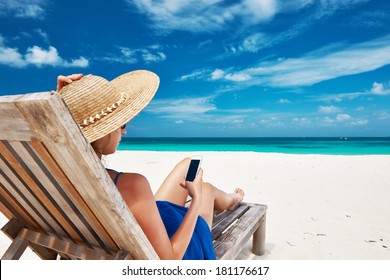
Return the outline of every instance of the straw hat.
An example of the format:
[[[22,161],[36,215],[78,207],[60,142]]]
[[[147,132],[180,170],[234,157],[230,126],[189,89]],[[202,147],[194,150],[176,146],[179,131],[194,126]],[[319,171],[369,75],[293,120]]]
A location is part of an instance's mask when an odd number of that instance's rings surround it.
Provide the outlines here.
[[[154,96],[159,86],[159,77],[154,73],[144,70],[137,70],[121,75],[110,82],[101,77],[92,75],[85,76],[79,80],[73,82],[62,89],[60,93],[74,118],[81,128],[85,136],[90,143],[105,136],[127,123],[139,113],[151,100]]]

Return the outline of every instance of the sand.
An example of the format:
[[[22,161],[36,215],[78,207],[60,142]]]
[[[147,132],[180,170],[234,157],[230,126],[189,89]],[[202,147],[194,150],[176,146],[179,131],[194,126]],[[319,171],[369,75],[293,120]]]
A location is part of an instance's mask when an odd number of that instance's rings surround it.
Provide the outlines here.
[[[225,152],[200,152],[203,157],[204,180],[211,183],[227,192],[231,192],[237,187],[243,188],[246,193],[244,200],[268,205],[266,236],[266,253],[262,256],[254,256],[250,250],[251,243],[249,241],[237,258],[243,260],[259,259],[264,260],[390,260],[390,156],[367,156],[292,155],[288,154]],[[107,167],[122,171],[141,173],[149,179],[152,188],[155,192],[165,177],[179,160],[191,154],[182,152],[145,152],[119,151],[105,159]],[[0,254],[2,255],[11,242],[2,232],[0,238]],[[35,259],[35,254],[30,251],[23,255],[22,259]],[[1,226],[7,222],[1,214],[0,221]]]

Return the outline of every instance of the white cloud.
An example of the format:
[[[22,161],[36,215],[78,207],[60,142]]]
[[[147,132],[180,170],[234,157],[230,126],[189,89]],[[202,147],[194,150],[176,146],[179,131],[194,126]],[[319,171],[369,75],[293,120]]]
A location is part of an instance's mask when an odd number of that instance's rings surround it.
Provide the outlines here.
[[[278,7],[279,5],[280,9],[286,12],[288,12],[295,11],[313,4],[316,1],[314,0],[296,0],[292,1],[279,1],[278,3]]]
[[[320,96],[311,96],[311,100],[313,101],[322,102],[341,102],[345,100],[353,100],[363,96],[368,97],[371,95],[385,96],[390,94],[390,83],[382,83],[374,82],[372,86],[369,90],[365,90],[354,92],[348,93],[328,94],[324,94]],[[356,109],[357,111],[361,111],[365,109],[365,108],[361,106]]]
[[[0,46],[0,64],[3,64],[8,65],[14,67],[23,67],[27,65],[27,63],[23,58],[16,48],[9,48]]]
[[[379,94],[379,95],[383,94],[384,90],[384,85],[381,83],[374,82],[372,87],[371,92],[374,94]]]
[[[312,96],[311,100],[313,101],[330,102],[341,102],[345,100],[352,100],[357,98],[363,95],[366,95],[367,93],[362,91],[362,92],[343,93],[333,94],[326,94],[319,96]]]
[[[334,124],[334,120],[327,116],[322,119],[322,124],[324,124],[326,126],[332,125]]]
[[[311,9],[309,13],[303,13],[303,16],[294,24],[286,30],[281,31],[281,32],[270,37],[264,42],[262,48],[271,47],[275,45],[292,39],[296,37],[312,27],[318,21],[325,20],[339,11],[344,11],[348,9],[352,9],[365,2],[372,1],[370,0],[319,0],[321,1],[313,0],[295,0],[293,1],[278,1],[278,11],[284,14],[293,13],[302,9],[307,8]]]
[[[18,17],[26,18],[24,17],[38,18],[44,16],[45,10],[38,5],[34,4],[31,4],[24,7],[20,7],[22,8],[16,13],[17,18]]]
[[[286,99],[282,99],[284,98],[280,99],[279,98],[278,103],[283,104],[289,104],[292,102],[290,100]]]
[[[239,50],[245,52],[250,52],[255,53],[262,49],[263,45],[267,43],[267,37],[265,34],[261,33],[255,33],[244,39],[244,40],[241,46],[239,46]]]
[[[204,70],[197,70],[190,74],[184,75],[178,78],[177,81],[195,80],[200,79],[206,79],[209,75],[209,74],[208,70],[202,69]]]
[[[278,12],[278,8],[277,1],[273,0],[264,0],[260,1],[256,0],[243,0],[241,6],[237,16],[242,17],[242,21],[247,24],[255,24],[261,22],[266,21],[272,18]]]
[[[390,94],[390,83],[387,84],[374,82],[370,91],[372,94],[381,95],[386,95]]]
[[[339,122],[342,122],[347,121],[352,119],[352,117],[350,115],[346,114],[339,114],[336,116],[336,120]]]
[[[207,48],[211,43],[212,45],[212,40],[209,39],[209,40],[204,41],[199,43],[197,47],[198,49],[202,49]]]
[[[294,120],[293,121],[294,125],[305,126],[309,125],[313,122],[308,118],[304,117],[296,117],[292,119]]]
[[[134,64],[140,61],[147,63],[145,64],[158,62],[165,61],[167,58],[166,54],[162,52],[162,47],[159,45],[152,45],[145,48],[141,48],[133,49],[126,47],[118,47],[122,55],[116,55],[116,54],[108,56],[103,58],[103,60],[111,62],[119,63]]]
[[[138,62],[138,59],[134,51],[128,48],[123,47],[119,47],[119,48],[121,55],[111,55],[104,57],[101,58],[102,60],[107,61],[113,63],[118,63],[133,64]]]
[[[48,65],[58,65],[63,60],[59,57],[57,49],[51,46],[50,46],[48,50],[45,50],[37,46],[33,46],[33,47],[28,48],[25,57],[26,62],[29,64],[33,64],[37,66]]]
[[[213,80],[222,80],[220,79],[237,82],[241,82],[246,81],[251,79],[251,76],[247,74],[243,73],[227,73],[224,71],[220,69],[215,69],[210,75],[210,79]]]
[[[367,120],[363,118],[354,118],[348,114],[338,114],[334,119],[327,117],[325,117],[320,120],[321,122],[320,124],[323,126],[334,126],[332,127],[339,126],[347,126],[345,127],[352,126],[363,126],[368,124],[368,120]]]
[[[240,82],[247,81],[251,79],[251,76],[245,73],[237,73],[233,74],[229,74],[225,75],[224,79],[231,81]]]
[[[277,0],[239,0],[229,3],[219,0],[161,0],[157,1],[147,0],[127,0],[128,3],[135,6],[143,13],[149,16],[153,22],[156,29],[163,30],[169,32],[175,30],[183,30],[191,32],[210,32],[223,29],[229,23],[237,19],[244,25],[250,25],[269,20],[278,12]]]
[[[358,13],[353,17],[352,17],[350,21],[350,25],[354,27],[367,27],[382,28],[388,25],[389,23],[389,10],[385,8],[386,9],[380,9],[380,8],[376,10],[369,10],[359,13]]]
[[[290,118],[284,114],[261,114],[263,115],[259,116],[260,120],[259,123],[261,127],[272,128],[282,128],[286,127],[286,120]],[[298,119],[294,120],[297,121]]]
[[[205,97],[187,97],[167,99],[157,99],[152,101],[144,111],[155,114],[162,118],[171,120],[175,123],[181,124],[185,122],[195,122],[205,124],[215,124],[238,125],[245,123],[245,119],[251,119],[255,115],[262,111],[258,108],[248,108],[226,109],[218,109],[215,102],[215,96],[207,96]]]
[[[150,51],[146,50],[145,50],[142,55],[143,60],[147,63],[156,62],[158,62],[166,60],[166,56],[165,54],[161,52],[151,53]]]
[[[354,126],[363,126],[367,125],[369,121],[365,119],[359,119],[352,121],[350,124]]]
[[[374,114],[376,118],[377,116],[377,119],[382,120],[386,120],[390,119],[390,114],[388,112],[384,111],[379,111],[381,112],[375,112]]]
[[[341,108],[331,105],[332,106],[319,106],[318,108],[318,112],[321,113],[328,114],[332,114],[337,113],[341,111]]]
[[[225,74],[225,72],[224,71],[220,69],[215,69],[217,70],[213,70],[215,71],[211,73],[211,79],[214,80],[218,80],[223,78]]]
[[[369,0],[328,0],[324,1],[304,0],[285,1],[273,0],[237,0],[233,1],[211,0],[127,0],[130,6],[134,6],[142,13],[146,14],[151,20],[154,28],[168,32],[178,30],[182,30],[192,32],[211,32],[223,29],[236,20],[243,26],[248,26],[271,20],[274,16],[280,13],[291,13],[307,7],[314,7],[314,12],[309,16],[309,20],[304,19],[304,22],[319,19],[334,14],[336,11],[353,7]],[[308,25],[304,23],[295,26],[286,33],[281,34],[282,36],[294,36],[298,30]]]
[[[362,4],[371,1],[369,0],[321,0],[319,4],[321,13],[320,12],[319,16],[324,16],[330,14],[332,14],[337,10],[347,9],[353,6]]]
[[[76,67],[85,68],[89,66],[89,60],[83,57],[81,57],[77,59],[72,59],[71,62],[68,62],[64,61],[64,67]]]
[[[222,72],[224,77],[246,77],[242,79],[229,79],[230,81],[239,82],[244,86],[257,85],[275,87],[288,87],[309,86],[324,81],[344,76],[358,74],[371,71],[390,64],[390,36],[385,36],[380,38],[369,41],[348,46],[340,44],[338,50],[333,47],[326,53],[326,48],[322,48],[321,51],[313,51],[301,57],[281,60],[277,59],[273,61],[263,61],[252,67],[245,69],[237,70],[233,68],[225,69],[218,69],[218,72],[210,72],[211,80],[222,79]],[[372,89],[377,93],[381,91],[382,87],[378,84]]]
[[[354,45],[347,48],[327,54],[314,56],[305,56],[301,58],[296,58],[290,59],[280,62],[276,62],[270,65],[260,64],[261,69],[265,69],[269,76],[262,75],[268,82],[271,86],[290,86],[311,85],[323,81],[343,76],[356,74],[369,71],[374,70],[390,63],[390,35],[376,40]],[[256,73],[257,68],[246,70],[250,73]]]
[[[328,116],[322,117],[296,117],[292,119],[293,124],[296,125],[303,126],[312,127],[312,123],[322,127],[334,127],[343,128],[359,126],[365,126],[370,122],[364,118],[354,118],[348,114],[339,114],[332,118]]]
[[[46,66],[61,67],[88,67],[89,62],[86,58],[82,57],[68,61],[65,60],[60,57],[56,48],[51,46],[46,50],[40,47],[36,46],[31,47],[27,49],[26,54],[22,54],[15,48],[10,48],[0,45],[0,64],[8,65],[8,66],[20,68],[25,67],[29,65],[34,65],[38,67]]]
[[[0,3],[0,16],[10,14],[13,16],[21,18],[34,18],[41,19],[46,15],[45,7],[47,0],[2,0]]]
[[[226,1],[218,0],[126,0],[129,4],[148,16],[152,22],[155,29],[162,30],[168,32],[179,30],[193,32],[211,32],[221,30],[225,28],[234,21],[238,21],[240,25],[244,27],[253,25],[271,20],[276,15],[282,13],[291,13],[309,7],[313,7],[314,11],[302,23],[292,27],[288,32],[282,34],[277,40],[282,40],[282,37],[290,37],[296,34],[313,20],[317,20],[333,14],[339,10],[348,9],[370,0],[324,0],[320,1],[308,0],[281,1],[279,0],[244,0]]]
[[[202,114],[216,109],[216,105],[212,103],[213,97],[197,97],[193,98],[183,98],[167,99],[163,99],[153,100],[144,111],[171,116],[173,115],[181,117],[186,116],[195,116],[198,114]]]
[[[39,34],[46,43],[49,43],[49,37],[47,33],[41,29],[37,29],[35,30],[37,34]]]
[[[352,100],[362,96],[376,95],[381,96],[390,95],[390,82],[386,83],[382,83],[374,82],[369,90],[364,90],[357,92],[345,93],[333,94],[323,95],[320,97],[313,97],[314,102],[315,101],[319,101],[332,102],[330,101],[340,102],[344,100]],[[364,110],[364,107],[360,107],[356,109],[359,110]]]

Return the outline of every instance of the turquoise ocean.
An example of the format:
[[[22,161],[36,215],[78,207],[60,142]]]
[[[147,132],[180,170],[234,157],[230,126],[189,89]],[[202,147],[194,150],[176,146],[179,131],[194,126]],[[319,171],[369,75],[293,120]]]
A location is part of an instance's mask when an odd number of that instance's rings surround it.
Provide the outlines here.
[[[318,137],[288,137],[234,138],[155,138],[151,137],[145,138],[137,138],[123,137],[118,150],[126,150],[137,151],[141,150],[150,151],[165,151],[188,152],[200,151],[241,152],[254,152],[277,153],[300,154],[315,154],[338,155],[390,155],[390,137]]]

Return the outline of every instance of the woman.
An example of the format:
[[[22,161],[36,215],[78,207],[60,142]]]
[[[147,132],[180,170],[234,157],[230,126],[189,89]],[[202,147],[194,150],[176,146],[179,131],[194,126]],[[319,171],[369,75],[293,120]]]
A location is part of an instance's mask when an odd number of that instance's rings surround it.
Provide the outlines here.
[[[108,169],[109,174],[146,236],[161,259],[215,259],[215,255],[210,230],[214,211],[232,210],[243,200],[244,191],[238,188],[232,193],[228,194],[208,183],[202,181],[203,170],[201,168],[193,182],[183,182],[191,159],[187,158],[177,164],[154,195],[146,178],[140,174],[132,173],[123,173]],[[59,76],[57,80],[57,90],[62,96],[69,109],[99,158],[106,155],[115,153],[122,136],[126,134],[126,123],[142,110],[153,97],[158,88],[159,80],[155,74],[148,71],[134,71],[125,74],[109,82],[100,77],[89,75],[76,74],[68,76]],[[188,208],[184,207],[188,194],[192,199],[191,203]]]

